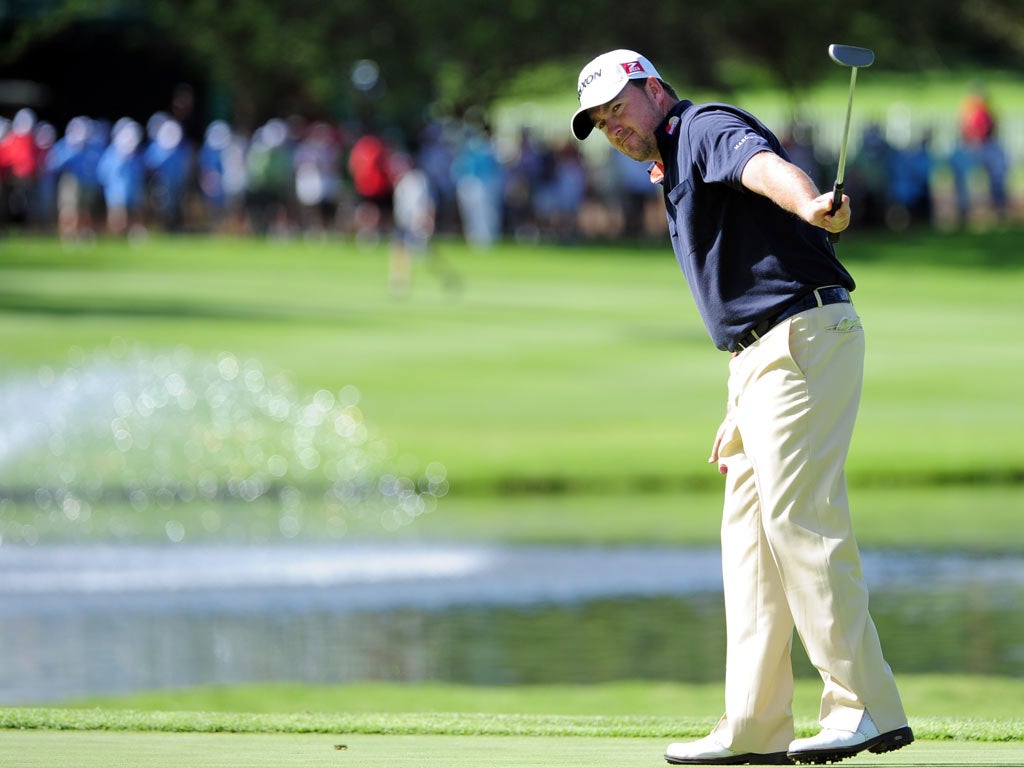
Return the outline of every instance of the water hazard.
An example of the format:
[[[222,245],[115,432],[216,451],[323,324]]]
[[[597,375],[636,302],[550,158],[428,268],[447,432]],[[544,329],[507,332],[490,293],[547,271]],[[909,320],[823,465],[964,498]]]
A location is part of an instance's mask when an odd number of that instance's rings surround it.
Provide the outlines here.
[[[0,548],[0,652],[7,661],[0,672],[0,704],[16,704],[163,687],[266,681],[443,680],[476,684],[575,683],[641,678],[693,681],[719,681],[725,661],[719,553],[701,549],[601,548],[520,548],[464,546],[177,546],[48,546]],[[1024,675],[1024,559],[864,553],[864,566],[875,618],[890,662],[898,672],[961,672]],[[798,672],[814,674],[798,657]]]

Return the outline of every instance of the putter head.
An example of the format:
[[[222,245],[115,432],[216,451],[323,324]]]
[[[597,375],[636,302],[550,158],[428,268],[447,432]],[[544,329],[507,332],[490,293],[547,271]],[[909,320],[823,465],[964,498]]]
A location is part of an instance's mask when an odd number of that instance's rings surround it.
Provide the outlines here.
[[[836,63],[843,66],[852,67],[870,67],[874,61],[874,55],[873,51],[867,48],[846,45],[834,44],[830,44],[828,50],[829,56]]]

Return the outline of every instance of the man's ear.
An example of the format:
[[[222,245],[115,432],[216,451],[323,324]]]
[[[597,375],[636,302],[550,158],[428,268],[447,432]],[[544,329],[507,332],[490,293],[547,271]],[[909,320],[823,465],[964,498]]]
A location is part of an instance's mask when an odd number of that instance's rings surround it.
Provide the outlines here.
[[[654,77],[650,77],[646,79],[645,88],[650,98],[660,103],[659,99],[664,97],[665,93],[664,89],[660,81]]]

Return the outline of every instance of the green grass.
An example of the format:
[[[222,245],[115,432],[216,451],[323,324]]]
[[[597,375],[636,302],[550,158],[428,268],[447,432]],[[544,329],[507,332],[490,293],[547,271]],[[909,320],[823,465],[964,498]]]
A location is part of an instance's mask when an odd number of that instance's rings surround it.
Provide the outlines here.
[[[425,683],[413,684],[374,682],[329,686],[288,684],[203,687],[94,698],[68,703],[60,707],[30,707],[0,710],[0,727],[25,729],[265,733],[327,733],[538,736],[697,737],[714,725],[721,707],[721,685],[626,681],[584,686],[563,685],[491,687]],[[1013,679],[936,675],[907,675],[900,678],[901,695],[920,739],[1024,740],[1024,687]],[[820,683],[799,678],[793,699],[799,733],[814,732]]]
[[[455,493],[439,502],[435,510],[402,527],[385,529],[377,515],[349,519],[341,531],[332,517],[313,511],[304,518],[299,540],[313,541],[382,539],[407,541],[478,542],[532,545],[644,545],[719,546],[722,491],[710,488],[699,490],[668,490],[663,492],[599,491],[507,494]],[[1020,524],[1018,511],[1024,507],[1024,485],[974,485],[859,487],[851,493],[858,540],[864,548],[951,550],[981,553],[1018,552],[1024,545],[1024,529]],[[121,539],[148,542],[166,540],[168,518],[180,523],[189,541],[263,542],[280,537],[280,504],[274,499],[250,503],[220,500],[140,513],[124,503],[109,503],[92,509],[88,519],[69,520],[57,509],[41,515],[27,504],[16,513],[4,510],[0,516],[12,530],[16,524],[31,524],[42,541],[64,542],[101,540],[116,530]]]
[[[667,764],[661,759],[668,741],[664,738],[620,738],[509,736],[293,735],[186,734],[28,731],[0,735],[0,762],[20,768],[51,768],[56,765],[83,768],[145,767],[150,768],[311,768],[356,765],[365,768],[440,766],[456,768],[548,766],[554,768],[646,768]],[[1019,766],[1024,758],[1024,748],[1018,743],[941,742],[920,740],[909,747],[883,757],[867,755],[844,761],[843,765],[934,766]]]
[[[106,711],[97,710],[70,715],[65,711],[22,709],[15,711],[0,710],[0,727],[13,730],[156,732],[185,734],[200,733],[239,733],[243,734],[296,733],[441,736],[509,736],[655,738],[682,740],[701,738],[713,728],[718,718],[627,716],[596,716],[516,715],[466,713],[360,714],[309,713],[293,715],[256,715],[237,713],[216,714],[178,711],[142,713],[130,710]],[[1022,721],[1019,717],[991,720],[976,718],[911,718],[910,723],[916,737],[926,740],[993,742],[1020,742]],[[808,719],[797,723],[797,736],[809,736],[821,728]]]
[[[318,713],[351,716],[464,713],[476,716],[547,716],[585,719],[611,717],[666,719],[675,722],[683,716],[696,720],[698,728],[720,715],[723,693],[720,683],[699,684],[641,681],[625,681],[586,685],[534,685],[495,687],[432,683],[402,683],[376,681],[334,685],[282,684],[197,687],[93,698],[65,703],[60,710],[40,710],[71,724],[79,717],[93,718],[117,711],[133,710],[139,717],[173,711],[231,714],[236,713],[273,716]],[[1010,718],[1020,721],[1024,708],[1024,685],[1017,679],[960,675],[899,675],[900,689],[907,711],[920,720],[955,720],[970,711],[972,718],[999,721]],[[817,713],[821,687],[819,681],[798,677],[794,697],[794,714],[810,728]],[[1024,738],[1023,730],[1014,738]]]
[[[614,493],[520,494],[508,496],[457,495],[443,501],[436,511],[393,535],[406,537],[533,544],[597,544],[648,543],[717,546],[720,539],[721,491],[711,489],[660,493]],[[877,548],[976,551],[1020,551],[1024,544],[1024,528],[1020,525],[1019,510],[1024,509],[1024,486],[996,484],[992,485],[907,485],[856,488],[851,495],[858,540],[863,547]]]
[[[287,745],[300,751],[340,744],[349,749],[372,745],[383,751],[414,744],[418,754],[428,744],[447,743],[455,763],[497,739],[522,739],[533,761],[574,764],[581,744],[628,740],[628,750],[654,757],[667,741],[701,737],[715,724],[720,707],[721,686],[624,682],[590,686],[526,686],[491,688],[429,684],[412,685],[369,683],[327,687],[276,685],[193,689],[94,699],[59,708],[30,707],[0,710],[0,759],[4,748],[28,749],[34,742],[54,750],[83,749],[129,751],[135,743],[175,746],[177,765],[190,764],[176,751],[199,743],[204,765],[214,765],[222,749],[246,749],[253,744]],[[919,741],[973,742],[975,762],[984,754],[996,761],[1024,755],[1024,721],[1020,717],[1024,691],[1017,680],[939,676],[902,676],[901,690]],[[802,679],[796,686],[797,735],[813,734],[819,685]],[[211,734],[250,735],[250,739],[200,739]],[[308,737],[277,742],[260,737],[270,734]],[[156,734],[175,734],[173,741],[157,739]],[[424,765],[438,764],[420,754]],[[91,732],[91,737],[70,732]]]
[[[623,766],[659,764],[667,742],[701,737],[714,725],[720,706],[721,686],[625,682],[591,686],[536,686],[497,688],[427,684],[360,683],[340,686],[276,685],[201,688],[92,699],[60,708],[30,707],[0,710],[0,763],[19,767],[73,765],[83,768],[138,765],[166,768],[182,766],[310,766],[355,763],[361,766],[394,765],[451,766],[506,765]],[[1024,689],[1017,680],[938,676],[904,676],[899,682],[918,742],[885,758],[885,764],[899,766],[952,765],[1017,766],[1024,757],[1024,721],[1020,718]],[[802,679],[797,684],[794,711],[813,713],[820,686]],[[796,719],[799,736],[815,731],[814,717],[805,713]],[[875,764],[877,758],[865,755],[845,764]]]
[[[301,392],[356,386],[366,418],[404,467],[443,462],[453,490],[437,512],[415,527],[417,535],[559,542],[637,540],[708,542],[716,540],[720,477],[705,462],[723,407],[727,357],[711,347],[668,247],[503,247],[476,253],[457,243],[442,243],[442,251],[464,276],[464,292],[450,296],[421,268],[413,295],[397,300],[387,292],[387,250],[359,250],[346,243],[313,244],[184,237],[152,239],[142,246],[102,240],[94,246],[66,247],[50,240],[8,238],[0,246],[0,335],[4,340],[4,377],[44,375],[87,363],[96,352],[135,346],[148,355],[168,354],[180,345],[209,358],[225,351],[287,375]],[[1024,534],[1011,511],[1020,508],[1024,463],[1018,384],[1024,372],[1024,348],[1015,340],[1024,270],[1017,256],[1020,231],[957,234],[919,233],[898,238],[849,233],[840,248],[859,283],[855,298],[869,334],[865,391],[848,470],[861,539],[866,545],[1020,549]],[[44,539],[88,534],[86,521],[50,520],[29,510],[7,521],[6,541],[30,523]],[[132,517],[140,536],[161,535],[164,520],[142,520]],[[306,536],[323,534],[311,520]],[[101,533],[101,509],[92,524]]]

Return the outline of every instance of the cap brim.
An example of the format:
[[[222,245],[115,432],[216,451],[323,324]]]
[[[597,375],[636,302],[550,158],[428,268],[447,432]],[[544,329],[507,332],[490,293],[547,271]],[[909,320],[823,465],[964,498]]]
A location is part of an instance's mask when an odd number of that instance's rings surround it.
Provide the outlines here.
[[[571,126],[572,132],[577,139],[581,141],[586,139],[590,134],[594,128],[593,123],[587,111],[589,108],[580,107],[573,116],[571,122]]]

